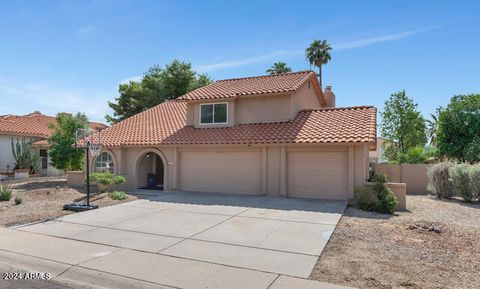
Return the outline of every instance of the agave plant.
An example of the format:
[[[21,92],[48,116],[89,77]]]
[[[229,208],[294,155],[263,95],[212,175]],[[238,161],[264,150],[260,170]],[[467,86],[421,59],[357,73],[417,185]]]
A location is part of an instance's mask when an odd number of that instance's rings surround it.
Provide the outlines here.
[[[15,164],[15,168],[21,170],[26,170],[26,169],[30,170],[30,167],[32,163],[32,158],[31,145],[24,140],[26,139],[22,139],[21,141],[17,138],[16,144],[13,139],[13,137],[11,141],[12,153],[16,163]]]
[[[37,151],[33,154],[32,154],[30,167],[31,169],[31,173],[38,173],[41,160],[40,155],[38,151]]]

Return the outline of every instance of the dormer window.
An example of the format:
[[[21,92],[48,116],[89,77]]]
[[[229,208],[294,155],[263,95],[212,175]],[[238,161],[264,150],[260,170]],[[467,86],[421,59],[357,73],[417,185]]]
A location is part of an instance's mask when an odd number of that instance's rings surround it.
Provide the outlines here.
[[[227,113],[228,109],[228,103],[214,103],[210,104],[200,104],[200,124],[226,124],[228,121]]]

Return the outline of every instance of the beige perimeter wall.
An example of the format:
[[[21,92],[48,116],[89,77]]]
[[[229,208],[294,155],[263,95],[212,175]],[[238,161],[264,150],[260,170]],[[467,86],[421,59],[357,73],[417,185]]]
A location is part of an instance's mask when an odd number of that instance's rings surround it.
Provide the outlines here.
[[[427,171],[429,165],[425,164],[403,164],[399,165],[393,164],[375,164],[375,170],[376,174],[387,174],[389,181],[399,183],[407,183],[407,194],[428,194],[429,192],[427,189],[428,182],[428,178]]]
[[[165,166],[164,183],[165,190],[199,191],[297,197],[329,199],[352,199],[354,188],[359,185],[363,184],[368,177],[368,145],[281,145],[259,146],[254,145],[220,146],[178,146],[137,147],[110,149],[103,150],[111,154],[114,161],[114,170],[116,174],[122,175],[127,179],[127,183],[120,188],[124,190],[135,190],[141,185],[144,178],[146,166],[142,165],[142,160],[146,153],[155,153],[160,156]]]

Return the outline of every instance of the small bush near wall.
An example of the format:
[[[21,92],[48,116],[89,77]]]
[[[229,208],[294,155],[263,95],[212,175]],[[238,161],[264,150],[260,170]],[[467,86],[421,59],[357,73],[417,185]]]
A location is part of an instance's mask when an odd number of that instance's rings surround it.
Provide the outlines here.
[[[92,173],[90,176],[90,181],[99,186],[99,190],[102,194],[103,193],[107,191],[111,185],[115,185],[122,184],[126,183],[126,179],[122,176],[116,175],[106,172],[107,173]]]
[[[449,177],[449,168],[452,164],[444,162],[445,163],[439,163],[432,166],[428,169],[429,182],[428,186],[431,191],[440,199],[444,198],[449,199],[453,196],[453,186],[451,181]]]
[[[480,164],[476,164],[478,165],[471,166],[469,172],[469,176],[471,188],[472,189],[473,199],[475,199],[480,200]]]
[[[467,202],[471,202],[474,198],[473,191],[471,185],[469,174],[470,166],[466,164],[455,164],[449,167],[449,176],[453,186],[453,191],[455,195],[460,196]]]
[[[10,201],[10,200],[12,196],[12,191],[9,185],[5,184],[0,184],[0,201]]]
[[[109,194],[110,198],[114,200],[122,200],[127,199],[127,195],[122,191],[114,191]]]
[[[384,174],[380,176],[374,176],[372,184],[365,184],[356,188],[355,193],[355,197],[358,207],[363,210],[370,211],[375,211],[381,213],[393,214],[397,203],[397,199],[392,191],[386,187],[386,178]]]

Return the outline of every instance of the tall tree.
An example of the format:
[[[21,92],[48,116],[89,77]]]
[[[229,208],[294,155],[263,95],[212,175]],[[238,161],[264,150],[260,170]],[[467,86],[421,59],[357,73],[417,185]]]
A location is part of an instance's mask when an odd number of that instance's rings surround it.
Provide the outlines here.
[[[276,62],[266,71],[269,75],[273,75],[287,73],[292,72],[292,70],[290,67],[289,68],[285,62],[278,61],[280,62]]]
[[[322,65],[327,64],[331,59],[330,51],[333,50],[326,40],[314,40],[308,48],[306,49],[305,54],[307,59],[311,65],[318,67],[319,71],[318,75],[320,87],[323,91],[322,84]]]
[[[131,81],[127,83],[119,85],[119,95],[114,102],[107,102],[113,111],[113,116],[107,115],[106,119],[112,124],[116,123],[163,102],[170,99],[174,99],[195,89],[206,85],[212,82],[210,78],[205,74],[199,74],[194,71],[190,63],[183,62],[175,59],[164,67],[156,65],[150,68],[144,75],[140,81]]]
[[[459,95],[452,97],[447,107],[440,113],[438,121],[437,145],[440,155],[463,161],[477,161],[480,157],[480,129],[480,94],[471,94],[469,95]]]
[[[385,102],[384,112],[381,112],[382,120],[380,127],[382,137],[387,140],[384,147],[385,151],[384,155],[391,161],[398,160],[400,155],[408,152],[410,148],[419,147],[424,147],[426,143],[426,126],[425,121],[421,114],[418,110],[417,105],[413,100],[407,96],[404,90],[397,93],[392,94],[390,98]]]
[[[52,165],[58,169],[65,170],[83,170],[83,150],[77,149],[74,147],[76,130],[80,128],[87,128],[89,124],[88,120],[85,114],[81,113],[77,113],[76,115],[73,115],[62,113],[56,115],[57,124],[51,124],[50,127],[53,131],[51,139],[49,140],[50,144],[49,154]]]
[[[442,107],[438,107],[435,112],[434,114],[430,114],[431,119],[427,120],[426,121],[427,126],[428,142],[429,140],[430,145],[435,146],[436,144],[436,138],[438,127],[438,119],[439,115],[442,110]]]

